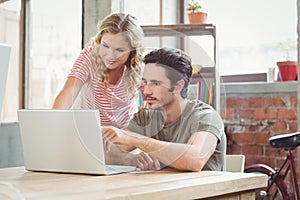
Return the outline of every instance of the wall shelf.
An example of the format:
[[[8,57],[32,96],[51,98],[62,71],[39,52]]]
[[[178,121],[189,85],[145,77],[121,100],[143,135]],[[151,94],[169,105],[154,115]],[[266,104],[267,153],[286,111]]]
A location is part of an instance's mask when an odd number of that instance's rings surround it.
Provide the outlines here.
[[[192,36],[207,35],[211,35],[215,37],[215,26],[211,24],[178,24],[174,25],[166,25],[146,26],[141,27],[144,31],[146,37],[153,36],[187,36],[185,35]]]
[[[213,59],[214,65],[211,67],[204,67],[201,69],[199,74],[193,75],[191,80],[191,84],[196,84],[200,81],[213,81],[213,98],[211,104],[219,113],[220,109],[220,79],[218,73],[216,43],[216,26],[212,24],[175,24],[173,25],[156,25],[142,26],[144,33],[145,37],[157,37],[161,38],[166,37],[175,37],[179,39],[178,47],[184,51],[185,51],[185,38],[191,36],[211,36],[213,39]],[[195,98],[194,96],[191,98]],[[195,87],[192,88],[195,89]]]

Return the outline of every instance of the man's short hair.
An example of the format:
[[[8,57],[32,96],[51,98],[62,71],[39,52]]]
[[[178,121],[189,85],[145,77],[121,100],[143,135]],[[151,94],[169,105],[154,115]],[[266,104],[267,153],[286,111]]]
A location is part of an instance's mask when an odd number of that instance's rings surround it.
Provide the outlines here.
[[[181,92],[181,96],[184,98],[188,97],[187,96],[187,91],[192,73],[192,71],[191,58],[184,52],[178,49],[172,48],[159,48],[161,49],[156,49],[147,54],[144,58],[144,62],[145,64],[150,63],[155,63],[165,68],[167,77],[170,79],[171,83],[171,90],[174,90],[174,87],[177,82],[182,79],[184,80],[185,84]]]

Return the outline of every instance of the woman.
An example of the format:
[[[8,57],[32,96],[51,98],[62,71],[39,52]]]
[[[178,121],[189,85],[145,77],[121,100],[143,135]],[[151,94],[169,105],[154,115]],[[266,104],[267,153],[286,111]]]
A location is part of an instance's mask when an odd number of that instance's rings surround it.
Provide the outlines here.
[[[66,82],[62,90],[56,98],[53,107],[55,109],[66,108],[95,109],[99,109],[100,112],[101,124],[114,126],[120,128],[126,127],[133,113],[137,112],[138,98],[138,84],[140,81],[142,61],[142,44],[143,32],[141,28],[136,22],[136,18],[130,15],[126,15],[121,12],[116,14],[112,14],[105,18],[98,26],[99,31],[91,41],[91,45],[85,47],[75,62],[73,66]]]

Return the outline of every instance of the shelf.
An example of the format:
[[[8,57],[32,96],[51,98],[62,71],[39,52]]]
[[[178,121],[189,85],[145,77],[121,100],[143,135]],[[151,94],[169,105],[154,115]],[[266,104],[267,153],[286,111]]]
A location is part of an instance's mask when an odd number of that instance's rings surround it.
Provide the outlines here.
[[[199,80],[203,79],[206,80],[210,80],[215,79],[215,68],[213,67],[206,67],[202,68],[198,74],[193,74],[190,81],[190,84],[196,84]]]
[[[185,50],[185,37],[194,36],[212,36],[213,40],[214,65],[213,67],[204,67],[200,70],[199,74],[194,74],[191,78],[191,86],[193,89],[195,85],[198,87],[196,96],[200,99],[202,92],[199,89],[201,85],[201,89],[204,85],[211,87],[211,93],[207,93],[212,97],[209,102],[219,113],[220,107],[220,91],[219,86],[220,82],[218,74],[216,55],[216,29],[215,25],[211,24],[175,24],[173,25],[154,25],[142,26],[144,33],[145,37],[176,37],[180,39],[178,44],[180,49]],[[203,90],[206,91],[206,89]]]
[[[215,26],[211,24],[177,24],[175,25],[167,25],[147,26],[142,26],[142,28],[146,37],[168,36],[182,36],[180,37],[189,36],[210,35],[214,36],[215,38]]]

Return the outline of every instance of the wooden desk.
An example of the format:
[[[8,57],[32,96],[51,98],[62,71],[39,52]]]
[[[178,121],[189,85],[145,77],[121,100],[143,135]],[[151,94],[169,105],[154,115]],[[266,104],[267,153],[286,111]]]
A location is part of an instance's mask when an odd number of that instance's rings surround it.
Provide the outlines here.
[[[15,168],[4,168],[0,169],[0,200],[2,195],[12,195],[12,199],[20,199],[21,194],[26,200],[55,199],[111,199],[165,199],[201,199],[205,198],[212,199],[254,199],[254,189],[267,186],[267,177],[264,175],[209,171],[195,172],[180,172],[170,169],[166,169],[161,171],[141,172],[134,172],[116,175],[106,176],[99,176],[68,174],[32,172],[26,171],[23,166]]]

